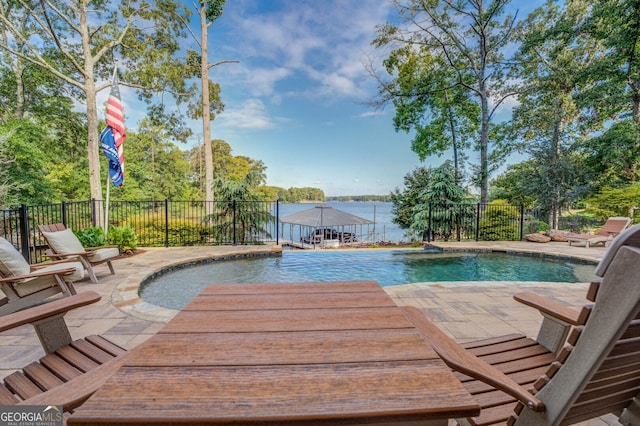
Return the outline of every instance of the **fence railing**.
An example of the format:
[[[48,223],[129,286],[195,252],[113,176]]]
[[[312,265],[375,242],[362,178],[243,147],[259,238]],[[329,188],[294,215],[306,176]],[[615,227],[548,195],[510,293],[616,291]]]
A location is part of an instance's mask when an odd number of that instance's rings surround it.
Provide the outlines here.
[[[109,207],[109,226],[129,226],[136,234],[138,245],[143,247],[209,245],[235,245],[279,243],[279,201],[187,201],[111,201]],[[522,206],[490,204],[465,204],[431,203],[422,216],[427,223],[425,234],[421,237],[427,241],[440,240],[519,240],[523,239],[524,210]],[[34,263],[42,260],[46,244],[36,227],[41,224],[62,223],[75,231],[92,226],[102,226],[97,216],[106,209],[102,200],[88,200],[29,206],[23,205],[16,209],[0,210],[0,234],[18,248],[27,259]]]
[[[264,201],[176,201],[164,200],[162,201],[111,201],[109,207],[109,226],[129,226],[136,234],[138,245],[148,247],[159,247],[203,245],[232,245],[263,244],[273,242],[278,243],[278,202]],[[21,251],[24,257],[34,263],[42,260],[42,254],[46,247],[46,243],[36,228],[41,224],[62,223],[75,231],[93,226],[103,226],[96,217],[98,211],[103,211],[103,202],[99,200],[84,201],[30,206],[23,205],[16,209],[0,210],[0,235],[9,241]]]
[[[459,241],[470,239],[478,241],[511,240],[519,240],[523,239],[524,213],[524,207],[502,204],[493,204],[479,203],[471,204],[437,203],[430,203],[427,212],[423,212],[427,215],[426,241],[443,240],[455,240]]]

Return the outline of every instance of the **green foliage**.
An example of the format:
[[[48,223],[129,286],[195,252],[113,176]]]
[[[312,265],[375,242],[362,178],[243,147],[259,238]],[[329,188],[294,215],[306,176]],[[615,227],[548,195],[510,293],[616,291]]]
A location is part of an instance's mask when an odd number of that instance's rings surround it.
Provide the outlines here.
[[[503,204],[497,204],[491,203],[482,214],[479,224],[479,239],[487,241],[511,241],[519,239],[519,216],[517,211]]]
[[[490,172],[504,160],[509,144],[497,139],[501,133],[494,131],[495,122],[494,113],[506,99],[515,93],[507,85],[507,65],[510,61],[505,55],[512,52],[511,45],[515,40],[513,32],[515,17],[507,13],[508,0],[485,2],[398,0],[393,2],[397,13],[393,21],[378,27],[378,34],[373,43],[375,47],[396,49],[384,64],[393,81],[385,81],[372,70],[379,84],[379,98],[376,104],[383,105],[392,100],[398,109],[395,122],[399,128],[415,128],[417,136],[413,146],[422,154],[441,152],[444,144],[453,148],[454,152],[473,141],[473,149],[480,154],[480,163],[474,179],[479,183],[481,201],[486,202],[488,195],[488,180]],[[500,156],[491,151],[499,145]],[[454,154],[454,163],[457,169],[458,157]]]
[[[207,0],[206,16],[209,21],[213,22],[220,17],[223,13],[223,7],[227,0]]]
[[[589,231],[593,230],[603,223],[592,214],[584,212],[586,213],[576,213],[562,217],[560,223],[560,229],[578,233]]]
[[[73,232],[84,247],[97,247],[104,246],[106,243],[103,228],[99,227],[90,227],[82,229]]]
[[[607,131],[600,135],[586,140],[581,146],[585,153],[585,166],[589,169],[592,177],[590,184],[592,190],[597,191],[606,186],[624,186],[639,180],[640,166],[640,124],[630,120],[625,120],[613,124]]]
[[[525,235],[530,234],[544,232],[549,231],[549,226],[546,222],[530,217],[525,217],[524,228],[523,226],[523,231]]]
[[[624,188],[607,188],[585,201],[587,208],[587,212],[592,214],[597,218],[601,220],[605,220],[610,217],[616,216],[633,217],[635,212],[640,206],[640,183],[636,183]]]
[[[111,226],[108,233],[107,238],[110,244],[117,245],[121,253],[129,253],[137,248],[137,238],[135,233],[132,228],[128,224],[123,226]]]
[[[14,204],[40,204],[56,198],[52,185],[47,179],[43,179],[49,165],[45,151],[47,147],[54,144],[53,138],[41,127],[31,120],[27,119],[11,120],[4,124],[0,124],[0,136],[3,140],[4,160],[3,172],[4,178],[10,185],[5,199]],[[1,204],[9,204],[5,201]]]
[[[397,189],[390,195],[392,204],[393,222],[398,224],[403,229],[409,229],[409,234],[424,240],[428,238],[429,220],[431,219],[432,228],[440,229],[441,238],[450,239],[452,231],[448,224],[460,222],[468,213],[466,209],[457,209],[439,208],[432,210],[430,206],[460,203],[469,198],[467,192],[456,183],[455,170],[450,162],[446,162],[439,167],[434,169],[417,168],[412,174],[405,175],[405,187],[403,191]]]
[[[256,207],[256,203],[247,203],[243,201],[261,201],[257,190],[256,179],[249,174],[242,182],[237,182],[218,178],[214,180],[214,191],[217,195],[218,201],[215,206],[216,210],[212,213],[204,217],[203,222],[212,224],[215,232],[224,235],[235,235],[236,240],[240,243],[252,242],[254,235],[263,235],[268,238],[272,237],[265,226],[276,221],[275,217],[268,211]]]

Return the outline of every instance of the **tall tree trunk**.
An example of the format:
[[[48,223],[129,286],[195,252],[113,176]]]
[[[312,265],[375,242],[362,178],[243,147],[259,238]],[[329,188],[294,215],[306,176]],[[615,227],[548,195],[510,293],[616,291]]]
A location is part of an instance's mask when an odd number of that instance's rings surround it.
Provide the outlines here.
[[[565,106],[564,102],[561,98],[557,102],[554,120],[553,130],[549,155],[550,158],[548,160],[551,166],[551,171],[550,175],[552,179],[551,184],[552,184],[551,193],[552,199],[550,205],[550,218],[549,225],[551,229],[559,229],[559,224],[560,211],[562,203],[561,197],[562,197],[561,191],[562,179],[558,174],[560,171],[560,157],[562,152],[561,147],[561,141],[564,124],[564,116],[563,111]]]
[[[480,177],[481,195],[480,199],[481,203],[488,203],[488,179],[489,175],[488,166],[488,152],[489,116],[488,95],[485,89],[481,89],[481,122],[480,149]]]
[[[457,136],[455,126],[453,115],[449,102],[448,92],[445,90],[444,94],[447,107],[447,116],[450,128],[452,143],[452,147],[454,163],[454,175],[455,183],[458,184],[460,183],[460,176],[459,165]]]
[[[214,200],[213,181],[213,157],[211,135],[210,95],[209,90],[209,79],[208,72],[209,68],[208,59],[208,28],[206,12],[206,1],[202,3],[199,11],[201,27],[201,75],[202,97],[202,112],[205,166],[205,201],[210,202]]]
[[[84,91],[86,98],[87,117],[89,174],[90,192],[91,199],[102,200],[101,171],[99,152],[100,147],[99,134],[99,122],[97,108],[97,96],[94,78],[94,73],[95,61],[91,47],[91,37],[89,32],[86,7],[79,8],[80,18],[80,32],[82,40],[82,46],[84,58],[84,67],[83,71],[84,83]],[[98,222],[96,225],[103,224],[103,212],[102,203],[96,204],[96,218]]]
[[[25,99],[24,82],[23,73],[25,68],[20,58],[16,58],[16,62],[12,66],[16,79],[16,90],[15,94],[16,98],[16,106],[14,114],[14,118],[19,119],[24,118]]]

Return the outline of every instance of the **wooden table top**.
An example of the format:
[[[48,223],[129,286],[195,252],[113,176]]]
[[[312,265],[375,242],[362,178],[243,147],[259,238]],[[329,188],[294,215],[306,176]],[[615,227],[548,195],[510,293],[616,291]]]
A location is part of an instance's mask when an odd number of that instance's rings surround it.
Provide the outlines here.
[[[196,423],[219,424],[360,424],[423,421],[446,425],[446,418],[478,415],[479,407],[437,355],[424,341],[392,300],[375,281],[354,282],[268,284],[222,284],[209,286],[156,335],[129,353],[123,367],[69,418],[68,425],[156,423],[189,424]]]

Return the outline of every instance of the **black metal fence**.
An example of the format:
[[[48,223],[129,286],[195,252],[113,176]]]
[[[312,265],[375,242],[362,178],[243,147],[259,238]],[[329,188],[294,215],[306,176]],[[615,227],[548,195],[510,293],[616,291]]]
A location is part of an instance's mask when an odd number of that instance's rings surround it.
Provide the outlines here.
[[[164,201],[113,201],[109,202],[108,217],[109,226],[129,226],[135,233],[138,245],[148,247],[169,246],[263,244],[273,242],[278,243],[278,202],[246,201]],[[101,200],[84,201],[30,206],[23,205],[16,209],[0,210],[0,234],[20,250],[25,258],[33,262],[41,260],[43,250],[47,247],[37,228],[39,224],[61,223],[74,230],[103,225],[98,218],[103,216],[106,207]]]
[[[453,240],[461,241],[469,239],[478,241],[519,240],[523,239],[523,233],[525,217],[523,206],[516,206],[504,204],[487,204],[483,203],[467,204],[437,203],[430,203],[426,216],[426,233],[425,237],[426,241],[442,240],[446,241]]]
[[[232,245],[279,243],[279,201],[177,201],[163,200],[159,201],[113,201],[109,202],[108,219],[109,226],[129,226],[135,233],[138,245],[143,247],[209,245]],[[428,241],[439,240],[522,240],[525,217],[523,207],[497,204],[461,204],[431,203],[427,211],[421,213],[421,229],[426,230],[420,238]],[[62,223],[75,231],[94,226],[104,226],[100,222],[106,207],[101,199],[30,206],[23,205],[16,209],[0,210],[0,234],[20,250],[26,258],[35,263],[41,260],[46,244],[37,229],[39,224]]]

